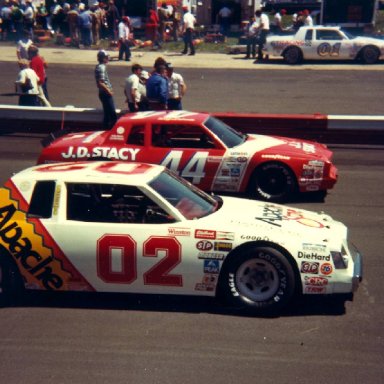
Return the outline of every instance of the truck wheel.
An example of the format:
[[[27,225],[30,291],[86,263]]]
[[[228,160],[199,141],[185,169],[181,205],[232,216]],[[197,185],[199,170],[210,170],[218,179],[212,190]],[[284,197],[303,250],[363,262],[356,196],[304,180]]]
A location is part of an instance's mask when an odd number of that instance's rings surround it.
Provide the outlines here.
[[[253,313],[263,315],[276,313],[290,302],[295,292],[296,283],[295,274],[292,266],[285,256],[277,250],[271,247],[251,247],[232,256],[228,265],[224,267],[219,286],[227,302],[238,308],[250,309]]]
[[[374,64],[378,61],[380,54],[380,53],[376,47],[372,46],[366,46],[362,51],[361,55],[362,59],[365,64]]]
[[[292,65],[297,64],[302,60],[302,54],[299,48],[295,47],[291,47],[287,48],[283,55],[284,59],[284,61],[288,64]]]
[[[249,190],[250,194],[258,199],[273,202],[280,202],[287,201],[296,191],[296,182],[295,177],[291,170],[283,164],[277,163],[265,163],[257,168],[251,178]]]

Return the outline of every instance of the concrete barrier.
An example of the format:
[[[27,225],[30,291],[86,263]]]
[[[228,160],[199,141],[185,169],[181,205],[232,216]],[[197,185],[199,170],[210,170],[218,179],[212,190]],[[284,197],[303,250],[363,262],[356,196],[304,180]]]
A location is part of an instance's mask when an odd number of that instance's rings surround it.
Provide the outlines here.
[[[384,145],[384,116],[356,116],[309,114],[248,114],[226,113],[212,113],[217,117],[236,129],[245,133],[254,133],[294,137],[328,143],[361,144],[371,144]],[[73,131],[96,130],[102,129],[102,110],[87,108],[78,108],[70,106],[61,108],[29,107],[22,107],[6,105],[0,105],[0,134],[15,133],[48,133],[64,129]],[[127,112],[118,110],[118,114],[121,115]]]

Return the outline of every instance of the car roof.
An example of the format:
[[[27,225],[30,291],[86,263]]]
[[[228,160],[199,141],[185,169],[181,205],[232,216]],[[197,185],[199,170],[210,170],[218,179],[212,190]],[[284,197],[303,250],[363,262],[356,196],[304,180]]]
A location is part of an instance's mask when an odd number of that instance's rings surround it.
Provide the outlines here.
[[[140,123],[147,122],[163,124],[166,122],[171,122],[173,121],[182,122],[182,121],[191,123],[202,124],[210,115],[207,113],[200,112],[180,111],[148,111],[150,112],[145,112],[129,113],[120,118],[115,126],[118,127],[120,123]]]
[[[36,180],[54,180],[68,182],[86,182],[109,183],[118,183],[138,186],[147,184],[166,168],[160,165],[132,162],[105,161],[97,162],[73,162],[46,164],[28,168],[16,174],[11,179],[16,182],[27,179],[29,181]]]

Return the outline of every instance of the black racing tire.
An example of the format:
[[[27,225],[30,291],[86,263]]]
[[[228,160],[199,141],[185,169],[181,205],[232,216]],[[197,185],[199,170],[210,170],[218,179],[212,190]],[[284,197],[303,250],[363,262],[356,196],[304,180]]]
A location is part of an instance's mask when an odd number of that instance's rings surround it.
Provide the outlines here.
[[[278,314],[292,299],[296,291],[296,281],[294,269],[286,256],[276,249],[268,246],[254,246],[244,249],[233,255],[226,265],[223,267],[223,271],[220,277],[219,292],[228,304],[240,309],[246,309],[257,315],[265,315]]]
[[[22,298],[24,290],[23,280],[15,264],[2,257],[0,253],[0,307],[5,306],[10,306],[18,304]]]
[[[297,47],[288,47],[283,54],[284,61],[288,64],[292,65],[300,63],[302,60],[302,54],[301,50]]]
[[[249,194],[257,199],[272,202],[284,202],[290,199],[297,191],[297,183],[294,175],[290,168],[281,163],[269,162],[271,163],[265,163],[259,166],[254,172],[251,177],[249,185]]]
[[[374,64],[378,62],[380,55],[380,51],[374,46],[366,46],[368,47],[364,47],[361,53],[361,57],[362,61],[366,64]]]

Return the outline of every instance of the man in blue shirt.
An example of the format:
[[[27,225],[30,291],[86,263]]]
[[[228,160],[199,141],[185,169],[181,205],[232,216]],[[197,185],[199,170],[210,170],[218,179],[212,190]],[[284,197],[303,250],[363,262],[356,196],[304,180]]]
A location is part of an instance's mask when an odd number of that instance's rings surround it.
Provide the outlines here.
[[[99,98],[102,104],[104,113],[104,118],[103,123],[105,129],[110,129],[115,123],[117,119],[116,111],[113,97],[113,93],[112,86],[107,73],[106,64],[108,63],[109,57],[108,53],[104,50],[100,50],[97,55],[97,57],[99,64],[95,68],[95,76],[96,84],[99,90]]]
[[[168,81],[166,77],[166,65],[157,65],[154,72],[147,81],[146,86],[147,96],[149,104],[149,110],[167,110],[168,92]]]

